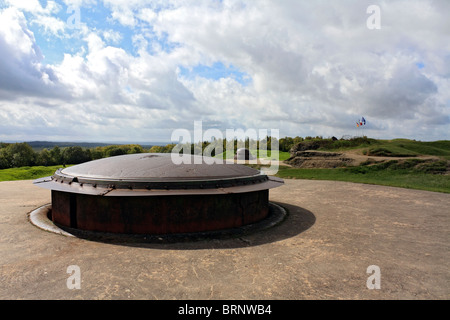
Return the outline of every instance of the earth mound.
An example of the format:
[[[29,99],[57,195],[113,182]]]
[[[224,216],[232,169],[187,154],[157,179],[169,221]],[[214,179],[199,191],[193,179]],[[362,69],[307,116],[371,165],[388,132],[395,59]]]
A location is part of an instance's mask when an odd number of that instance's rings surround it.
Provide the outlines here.
[[[303,168],[334,168],[355,165],[353,158],[347,157],[342,153],[332,152],[328,152],[314,151],[309,150],[305,151],[297,151],[291,154],[291,157],[284,162],[294,167]]]

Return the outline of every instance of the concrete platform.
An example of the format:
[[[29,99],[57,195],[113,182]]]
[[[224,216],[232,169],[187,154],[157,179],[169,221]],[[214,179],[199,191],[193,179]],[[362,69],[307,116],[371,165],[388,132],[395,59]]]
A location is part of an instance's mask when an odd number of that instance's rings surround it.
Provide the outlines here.
[[[340,182],[299,180],[285,180],[285,186],[270,191],[270,200],[286,208],[290,214],[283,223],[268,230],[236,238],[177,243],[129,243],[115,244],[70,237],[40,229],[29,222],[28,213],[40,206],[50,202],[50,191],[33,186],[31,181],[0,182],[0,299],[286,299],[290,300],[311,299],[450,299],[450,253],[449,194]],[[368,289],[366,283],[369,276],[366,269],[371,265],[379,266],[381,274],[381,289]],[[69,289],[67,268],[72,265],[80,266],[81,289]]]

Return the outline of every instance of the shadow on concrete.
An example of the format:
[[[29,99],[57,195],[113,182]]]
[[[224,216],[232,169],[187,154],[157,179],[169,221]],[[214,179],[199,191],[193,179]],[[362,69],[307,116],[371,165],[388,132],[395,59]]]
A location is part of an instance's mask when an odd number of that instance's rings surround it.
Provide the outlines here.
[[[63,230],[70,233],[76,237],[85,240],[125,246],[146,248],[168,250],[187,250],[237,248],[256,246],[279,241],[296,236],[307,230],[313,226],[316,219],[313,213],[303,208],[289,204],[276,202],[272,202],[273,206],[273,211],[269,218],[259,223],[249,226],[221,231],[202,233],[170,235],[128,235],[93,232],[85,231],[59,226]]]

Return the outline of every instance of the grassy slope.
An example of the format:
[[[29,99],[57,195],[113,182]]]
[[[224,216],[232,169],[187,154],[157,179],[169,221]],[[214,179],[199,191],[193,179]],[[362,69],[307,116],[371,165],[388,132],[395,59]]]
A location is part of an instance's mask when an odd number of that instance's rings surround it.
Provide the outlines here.
[[[47,167],[43,166],[36,166],[34,167],[25,167],[5,169],[0,170],[0,181],[24,180],[28,180],[35,179],[52,175],[57,169],[63,166],[51,166]]]
[[[362,153],[371,151],[384,150],[392,156],[397,156],[412,157],[422,155],[427,155],[438,156],[444,159],[450,160],[450,141],[446,140],[427,142],[417,141],[405,139],[381,140],[369,139],[371,143],[365,143],[360,145],[348,147],[342,147],[340,141],[336,141],[333,145],[325,148],[321,148],[321,150],[330,150],[341,151],[353,149],[360,149]]]
[[[395,164],[387,167],[377,166],[361,166],[348,168],[326,169],[306,169],[281,167],[277,176],[284,178],[310,179],[325,180],[334,180],[384,185],[433,191],[450,193],[450,175],[432,173],[421,171],[416,168],[404,168]],[[424,142],[405,139],[383,140],[377,140],[371,139],[369,144],[368,142],[358,146],[343,146],[337,142],[335,146],[332,145],[319,149],[329,151],[360,150],[362,154],[371,154],[387,155],[395,157],[416,157],[422,155],[427,155],[436,156],[443,160],[450,160],[450,141],[446,140],[429,142]],[[442,163],[437,163],[442,167]]]
[[[285,178],[323,180],[328,180],[343,181],[391,186],[415,189],[441,192],[450,193],[450,176],[439,174],[431,174],[404,169],[394,170],[377,170],[365,172],[356,170],[352,170],[349,168],[323,169],[312,169],[290,168],[282,166],[277,174],[278,177]]]
[[[404,139],[396,139],[394,140],[386,141],[380,140],[381,147],[383,147],[394,152],[405,153],[409,153],[413,155],[430,155],[442,157],[446,159],[450,159],[450,141],[446,140],[441,141],[425,142],[416,141]]]

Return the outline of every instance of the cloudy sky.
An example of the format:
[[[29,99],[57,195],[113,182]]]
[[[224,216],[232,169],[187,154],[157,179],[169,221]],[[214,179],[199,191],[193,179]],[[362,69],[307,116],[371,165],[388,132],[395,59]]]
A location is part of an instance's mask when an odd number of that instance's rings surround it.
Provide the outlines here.
[[[52,140],[56,141],[141,142],[169,141],[175,129],[193,130],[195,121],[203,121],[203,129],[216,128],[224,132],[228,129],[278,129],[280,136],[337,136],[364,134],[376,138],[408,138],[420,140],[450,139],[450,1],[446,0],[332,1],[272,0],[64,0],[60,1],[30,0],[0,0],[0,141]],[[357,129],[355,122],[363,116],[367,121],[366,126]],[[367,10],[372,4],[380,11]]]

